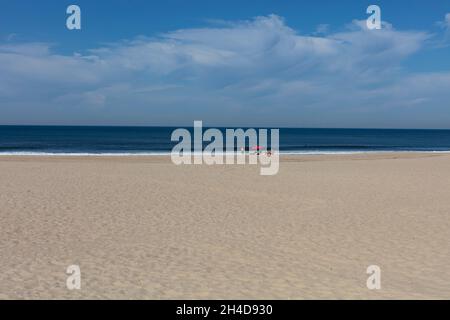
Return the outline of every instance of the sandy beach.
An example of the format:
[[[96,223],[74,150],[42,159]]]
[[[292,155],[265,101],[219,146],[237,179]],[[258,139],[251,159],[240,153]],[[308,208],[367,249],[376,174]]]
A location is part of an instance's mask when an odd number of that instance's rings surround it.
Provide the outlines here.
[[[176,166],[166,157],[34,157],[0,156],[0,299],[106,299],[110,298],[129,299],[385,299],[450,299],[450,154],[391,153],[385,154],[299,156],[283,157],[278,175],[261,177],[258,165]],[[76,264],[81,268],[81,290],[66,289],[67,267]],[[368,265],[378,265],[381,269],[381,290],[369,290],[366,286]]]

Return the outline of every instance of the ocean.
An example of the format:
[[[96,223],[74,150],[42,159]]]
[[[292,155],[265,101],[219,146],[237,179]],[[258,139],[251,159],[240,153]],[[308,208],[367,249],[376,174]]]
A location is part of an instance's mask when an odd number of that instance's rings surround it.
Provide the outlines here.
[[[172,142],[170,137],[175,127],[118,127],[96,126],[0,126],[0,154],[7,155],[139,155],[156,155],[169,154],[176,142]],[[321,154],[344,153],[386,152],[450,152],[450,130],[412,130],[380,129],[315,129],[281,128],[280,132],[279,149],[282,154]],[[224,132],[225,128],[219,129]]]

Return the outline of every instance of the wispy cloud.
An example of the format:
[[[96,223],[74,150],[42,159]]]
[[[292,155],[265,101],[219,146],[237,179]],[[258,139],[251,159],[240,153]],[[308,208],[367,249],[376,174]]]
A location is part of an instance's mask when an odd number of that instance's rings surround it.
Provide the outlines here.
[[[450,13],[447,13],[445,16],[443,21],[438,21],[438,23],[437,24],[448,31],[449,29],[450,31]]]
[[[446,47],[450,46],[450,13],[447,13],[442,21],[438,21],[436,24],[442,29],[444,30],[444,34],[442,40],[441,39],[438,43],[438,47]]]
[[[328,33],[330,25],[328,24],[319,24],[316,28],[315,33],[314,31],[314,35],[323,35],[327,33]]]
[[[168,124],[189,123],[196,118],[215,124],[237,124],[320,126],[409,126],[420,125],[420,116],[435,114],[435,126],[450,118],[438,113],[449,99],[450,73],[411,74],[401,66],[404,61],[422,49],[430,35],[419,31],[399,31],[386,22],[382,30],[367,30],[364,21],[353,21],[344,32],[330,33],[324,24],[314,36],[302,35],[288,26],[282,17],[272,15],[245,21],[221,23],[202,28],[177,30],[150,38],[142,37],[92,49],[82,54],[65,55],[57,54],[49,44],[38,43],[0,44],[0,98],[3,105],[15,106],[7,114],[32,113],[41,120],[56,110],[61,123],[67,121],[60,105],[73,109],[68,114],[78,113],[76,119],[120,123],[124,121],[136,124]],[[98,113],[99,107],[109,110],[109,115],[105,116]]]

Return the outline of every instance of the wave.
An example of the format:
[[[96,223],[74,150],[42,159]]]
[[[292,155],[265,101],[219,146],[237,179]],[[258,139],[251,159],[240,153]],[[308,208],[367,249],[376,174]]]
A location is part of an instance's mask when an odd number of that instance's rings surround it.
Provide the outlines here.
[[[342,155],[349,154],[369,154],[390,153],[445,153],[450,153],[450,150],[372,150],[356,151],[358,150],[350,151],[305,151],[280,151],[279,153],[282,155],[323,155],[344,154]]]
[[[161,156],[170,155],[170,152],[138,152],[118,153],[108,152],[104,153],[88,152],[39,152],[17,151],[11,152],[0,152],[0,156],[75,156],[73,157],[80,156],[138,156]]]
[[[0,156],[49,156],[72,157],[114,157],[153,156],[170,156],[171,152],[117,152],[63,152],[40,152],[18,151],[12,151],[10,152],[0,152]],[[340,155],[363,154],[392,153],[444,153],[442,154],[450,153],[450,150],[359,150],[341,151],[319,150],[291,150],[287,151],[279,151],[278,154],[283,155]],[[228,153],[219,153],[216,155],[225,155]],[[197,155],[198,153],[191,152],[191,155]],[[235,152],[236,155],[240,155],[240,152]]]

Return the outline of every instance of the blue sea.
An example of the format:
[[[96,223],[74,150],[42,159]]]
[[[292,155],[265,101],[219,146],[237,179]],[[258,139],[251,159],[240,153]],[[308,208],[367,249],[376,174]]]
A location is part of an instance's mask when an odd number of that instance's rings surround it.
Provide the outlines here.
[[[176,143],[171,141],[171,135],[175,127],[133,127],[57,126],[0,126],[0,154],[37,155],[65,154],[70,155],[155,155],[168,154]],[[291,154],[320,154],[343,153],[385,152],[450,152],[450,130],[404,130],[382,129],[314,129],[280,128],[280,153]]]

